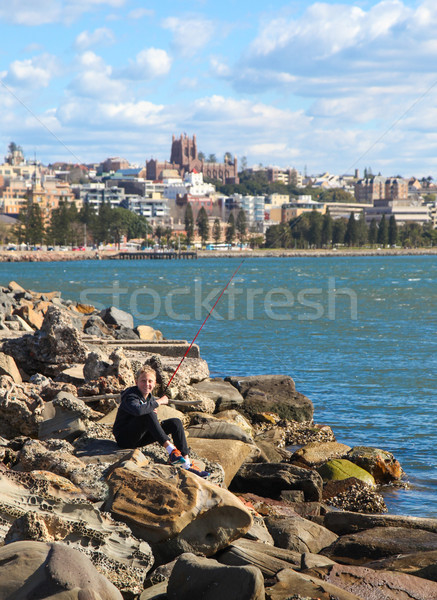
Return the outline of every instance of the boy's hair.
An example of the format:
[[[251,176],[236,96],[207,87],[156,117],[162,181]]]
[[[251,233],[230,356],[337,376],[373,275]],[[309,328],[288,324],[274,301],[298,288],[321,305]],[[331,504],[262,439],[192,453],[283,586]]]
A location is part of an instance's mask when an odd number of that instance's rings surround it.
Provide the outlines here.
[[[137,382],[142,374],[149,374],[154,376],[154,377],[156,381],[156,372],[152,367],[148,365],[145,365],[140,368],[136,374],[135,379],[136,383]]]

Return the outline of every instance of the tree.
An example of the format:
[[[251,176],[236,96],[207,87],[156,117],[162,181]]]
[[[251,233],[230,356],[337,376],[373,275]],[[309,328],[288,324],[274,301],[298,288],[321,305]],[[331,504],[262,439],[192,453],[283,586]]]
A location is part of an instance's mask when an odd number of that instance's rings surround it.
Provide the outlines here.
[[[26,206],[21,209],[18,216],[18,222],[16,227],[16,233],[19,243],[24,242],[27,244],[34,245],[40,244],[43,242],[44,234],[44,222],[40,206],[28,199]]]
[[[223,163],[231,162],[233,161],[233,157],[231,153],[229,152],[225,152],[224,157]]]
[[[388,229],[388,242],[390,246],[394,246],[397,244],[398,240],[398,230],[395,216],[391,215],[389,220]]]
[[[158,239],[158,244],[161,245],[161,239],[164,234],[164,228],[160,225],[158,225],[155,229],[154,234],[157,239]]]
[[[230,213],[228,220],[228,224],[226,232],[226,242],[230,244],[232,244],[235,238],[236,232],[235,221],[233,213]]]
[[[208,159],[208,161],[206,162],[212,163],[216,163],[217,161],[216,155],[214,154],[209,154]]]
[[[347,221],[343,218],[334,220],[333,233],[333,245],[338,244],[343,244],[347,225]]]
[[[368,240],[369,242],[372,246],[376,244],[377,242],[378,229],[377,224],[375,219],[373,218],[370,223],[369,227],[368,236]]]
[[[377,242],[383,247],[387,246],[388,240],[388,227],[386,219],[384,213],[379,223],[377,237]]]
[[[344,239],[344,243],[349,246],[353,246],[357,245],[358,233],[357,228],[357,224],[354,213],[351,212],[346,229]]]
[[[322,228],[321,235],[321,241],[322,245],[326,247],[332,243],[333,224],[333,220],[330,213],[328,208],[323,218]]]
[[[322,239],[322,228],[323,218],[321,214],[317,210],[313,209],[309,215],[309,227],[307,240],[310,246],[317,248],[321,247]]]
[[[202,161],[206,160],[205,159],[205,154],[203,152],[199,152],[198,155],[198,159]]]
[[[240,162],[242,171],[245,171],[247,168],[247,158],[246,156],[242,156]]]
[[[363,246],[367,243],[368,237],[368,229],[365,218],[364,211],[361,211],[359,219],[357,223],[357,242],[359,246]]]
[[[212,230],[212,236],[215,243],[218,244],[220,241],[222,236],[221,227],[220,221],[219,218],[215,218]]]
[[[190,245],[194,235],[194,220],[192,208],[190,203],[187,203],[187,205],[185,213],[185,226],[187,241],[187,245]]]
[[[237,215],[236,226],[236,228],[240,242],[244,242],[247,232],[247,224],[245,211],[242,209],[240,209]]]
[[[199,235],[201,238],[202,244],[205,244],[208,238],[209,234],[209,223],[207,214],[205,208],[202,206],[199,211],[197,217],[196,223],[198,228]]]

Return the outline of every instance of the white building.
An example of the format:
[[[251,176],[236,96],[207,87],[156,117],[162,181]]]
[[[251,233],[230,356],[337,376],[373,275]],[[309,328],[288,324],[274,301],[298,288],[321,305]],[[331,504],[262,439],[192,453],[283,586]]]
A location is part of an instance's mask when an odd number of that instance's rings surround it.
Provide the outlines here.
[[[194,171],[185,174],[184,180],[165,180],[164,196],[169,199],[175,200],[178,195],[182,197],[188,194],[192,196],[209,196],[215,194],[215,186],[204,182],[203,179],[203,173],[198,173]]]

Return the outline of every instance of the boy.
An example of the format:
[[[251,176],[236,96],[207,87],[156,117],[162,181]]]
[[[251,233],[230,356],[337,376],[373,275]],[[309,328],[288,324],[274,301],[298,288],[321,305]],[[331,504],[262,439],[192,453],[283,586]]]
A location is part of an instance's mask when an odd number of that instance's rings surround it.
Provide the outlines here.
[[[135,448],[147,445],[156,441],[166,449],[169,455],[169,464],[178,465],[204,478],[209,476],[208,472],[201,470],[191,462],[185,434],[182,423],[178,418],[166,419],[160,423],[157,417],[157,409],[159,405],[166,405],[169,401],[167,395],[157,399],[151,394],[156,384],[156,373],[150,366],[143,366],[136,375],[136,385],[125,390],[121,395],[121,401],[113,427],[113,433],[119,446],[123,448]],[[172,434],[173,444],[167,434]]]

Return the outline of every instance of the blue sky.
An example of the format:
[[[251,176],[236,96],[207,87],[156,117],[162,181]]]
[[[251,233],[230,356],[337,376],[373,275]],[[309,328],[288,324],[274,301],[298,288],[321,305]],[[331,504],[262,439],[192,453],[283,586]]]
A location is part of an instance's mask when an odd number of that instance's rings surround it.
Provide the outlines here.
[[[221,158],[227,150],[250,164],[291,166],[314,175],[325,171],[344,173],[370,166],[373,171],[388,175],[437,176],[437,4],[432,0],[392,0],[352,2],[251,1],[241,2],[198,0],[189,4],[180,0],[142,2],[136,0],[0,0],[0,155],[6,153],[10,140],[22,146],[28,158],[35,156],[47,164],[57,160],[99,162],[110,156],[122,156],[141,166],[149,158],[169,159],[172,134],[197,134],[198,149]]]

